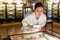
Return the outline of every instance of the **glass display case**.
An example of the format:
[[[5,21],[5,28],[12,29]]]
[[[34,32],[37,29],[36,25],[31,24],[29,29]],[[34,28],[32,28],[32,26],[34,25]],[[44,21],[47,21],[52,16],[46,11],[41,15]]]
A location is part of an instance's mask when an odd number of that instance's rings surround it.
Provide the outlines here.
[[[52,4],[48,4],[47,9],[47,25],[45,25],[49,27],[46,27],[47,32],[52,33],[53,30],[53,21],[52,14],[53,16],[52,11]],[[51,32],[48,31],[52,30]]]
[[[52,4],[48,4],[47,15],[48,22],[52,21]]]
[[[12,35],[9,36],[11,40],[60,40],[60,39],[47,33],[43,32],[36,32],[32,33],[24,33],[20,34]]]
[[[15,5],[11,4],[7,4],[7,18],[10,19],[14,19],[15,17]]]
[[[0,19],[6,19],[5,10],[5,4],[0,4]]]
[[[58,3],[53,3],[52,8],[53,18],[58,18]]]
[[[59,20],[60,18],[60,1],[58,5],[59,5]]]
[[[22,5],[16,5],[16,18],[23,18],[23,7],[20,6]]]
[[[33,10],[32,7],[28,6],[30,7],[24,7],[24,17],[28,16]]]

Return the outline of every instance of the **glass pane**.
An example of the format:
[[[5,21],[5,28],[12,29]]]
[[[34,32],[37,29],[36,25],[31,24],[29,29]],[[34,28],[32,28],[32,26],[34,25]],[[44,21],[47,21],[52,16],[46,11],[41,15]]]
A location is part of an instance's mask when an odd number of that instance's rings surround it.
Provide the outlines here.
[[[58,4],[53,4],[53,18],[57,18],[58,14]]]
[[[38,32],[34,33],[25,33],[16,35],[12,35],[10,36],[11,40],[58,40],[60,39],[56,37],[43,32]]]
[[[4,4],[0,4],[0,19],[5,19],[6,18],[5,15],[5,5]]]
[[[15,6],[13,5],[7,5],[7,18],[15,18]]]
[[[59,20],[60,18],[60,2],[59,4]]]
[[[21,5],[16,5],[16,18],[19,18],[23,17],[23,7],[19,6]]]

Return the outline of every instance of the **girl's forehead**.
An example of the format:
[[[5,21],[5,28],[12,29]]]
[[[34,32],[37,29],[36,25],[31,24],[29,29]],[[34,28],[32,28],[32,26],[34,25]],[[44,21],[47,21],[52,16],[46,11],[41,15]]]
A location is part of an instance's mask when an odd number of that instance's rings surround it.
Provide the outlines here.
[[[39,9],[43,10],[43,7],[39,7],[35,8],[38,9],[41,10]]]
[[[39,7],[35,9],[38,10],[40,11],[43,10],[43,7]]]

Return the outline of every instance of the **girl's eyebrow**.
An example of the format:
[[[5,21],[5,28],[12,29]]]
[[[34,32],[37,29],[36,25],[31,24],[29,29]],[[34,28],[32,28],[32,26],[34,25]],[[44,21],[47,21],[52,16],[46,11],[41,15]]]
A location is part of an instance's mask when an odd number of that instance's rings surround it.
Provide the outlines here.
[[[37,10],[37,12],[42,12],[42,10],[40,11]]]

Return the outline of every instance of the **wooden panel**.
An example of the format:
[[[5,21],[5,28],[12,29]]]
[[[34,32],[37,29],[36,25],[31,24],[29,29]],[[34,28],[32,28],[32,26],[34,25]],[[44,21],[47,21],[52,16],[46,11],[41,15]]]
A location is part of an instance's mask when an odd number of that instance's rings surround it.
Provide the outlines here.
[[[13,23],[12,23],[0,24],[0,27],[7,27],[18,26],[22,26],[22,23],[20,22],[15,22]]]
[[[54,22],[53,25],[59,27],[60,27],[60,23],[56,22]]]
[[[0,24],[0,34],[2,38],[4,38],[8,35],[18,34],[22,32],[20,31],[22,26],[22,23],[20,22],[15,22],[13,23],[12,23]]]
[[[0,34],[2,38],[6,37],[7,35],[7,28],[1,27],[0,28]]]

